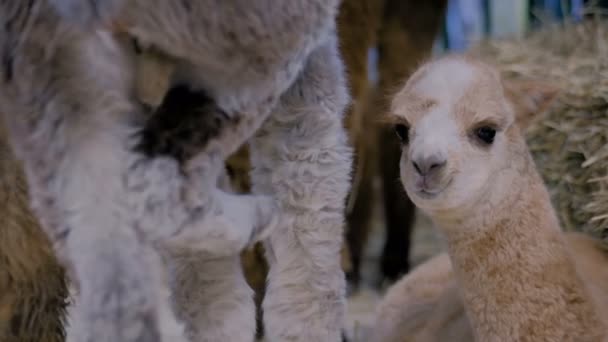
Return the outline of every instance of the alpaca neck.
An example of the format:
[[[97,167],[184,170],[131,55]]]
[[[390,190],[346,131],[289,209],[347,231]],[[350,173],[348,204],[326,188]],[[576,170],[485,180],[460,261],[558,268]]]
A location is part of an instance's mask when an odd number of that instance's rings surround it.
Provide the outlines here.
[[[498,199],[490,198],[482,205],[478,205],[470,218],[447,222],[437,219],[436,223],[443,231],[447,239],[450,256],[460,283],[465,306],[478,340],[485,341],[525,340],[531,337],[542,338],[555,337],[559,340],[568,340],[574,328],[584,326],[587,333],[596,335],[600,323],[583,284],[577,275],[564,244],[557,219],[551,206],[548,194],[536,170],[524,175],[514,172],[508,183],[510,187],[509,194]],[[530,157],[525,163],[533,163]]]

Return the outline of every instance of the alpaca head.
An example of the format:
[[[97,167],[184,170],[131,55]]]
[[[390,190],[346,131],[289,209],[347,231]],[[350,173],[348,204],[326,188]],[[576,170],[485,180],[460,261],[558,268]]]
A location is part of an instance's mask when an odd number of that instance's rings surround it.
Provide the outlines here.
[[[487,199],[489,193],[508,189],[507,177],[501,177],[501,173],[512,165],[516,159],[527,153],[524,140],[520,132],[535,114],[540,112],[549,104],[556,94],[556,88],[540,83],[518,81],[504,82],[496,69],[479,61],[463,56],[449,56],[425,64],[413,74],[404,87],[396,94],[391,105],[390,117],[397,135],[402,144],[401,171],[401,180],[409,196],[418,207],[427,212],[456,212]]]

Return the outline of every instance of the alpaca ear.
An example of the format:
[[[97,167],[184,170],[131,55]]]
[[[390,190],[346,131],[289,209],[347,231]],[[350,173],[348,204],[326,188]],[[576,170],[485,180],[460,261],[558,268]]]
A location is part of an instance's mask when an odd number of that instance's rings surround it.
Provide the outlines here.
[[[515,122],[524,132],[533,121],[548,109],[555,101],[560,91],[558,87],[547,82],[528,80],[503,80],[503,85],[506,97],[510,100],[515,112]]]

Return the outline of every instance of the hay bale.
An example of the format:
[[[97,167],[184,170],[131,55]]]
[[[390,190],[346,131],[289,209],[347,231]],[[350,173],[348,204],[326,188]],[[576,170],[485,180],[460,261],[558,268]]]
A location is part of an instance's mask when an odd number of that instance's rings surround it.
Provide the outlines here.
[[[487,40],[472,48],[471,53],[497,65],[505,77],[510,79],[527,78],[545,79],[555,83],[563,90],[556,104],[531,126],[527,134],[527,140],[538,167],[549,188],[556,209],[565,229],[584,231],[602,238],[608,243],[608,22],[600,19],[595,19],[580,24],[566,23],[552,24],[521,39]]]

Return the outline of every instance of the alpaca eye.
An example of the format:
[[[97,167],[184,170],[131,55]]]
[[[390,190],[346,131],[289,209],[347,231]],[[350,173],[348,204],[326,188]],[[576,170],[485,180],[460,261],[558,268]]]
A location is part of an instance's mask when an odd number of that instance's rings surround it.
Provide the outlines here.
[[[486,126],[485,126],[478,128],[475,132],[476,136],[484,143],[490,146],[493,142],[496,134],[496,130],[493,128]]]
[[[394,128],[397,135],[402,144],[407,144],[409,139],[409,127],[405,125],[401,124],[397,124]]]

